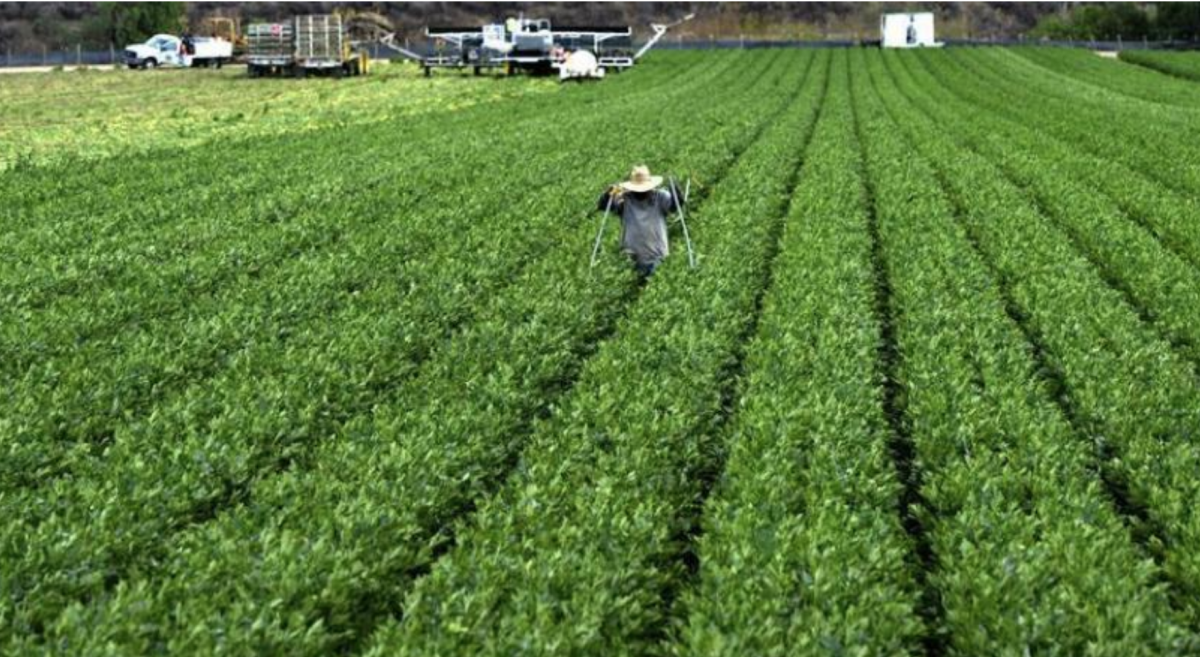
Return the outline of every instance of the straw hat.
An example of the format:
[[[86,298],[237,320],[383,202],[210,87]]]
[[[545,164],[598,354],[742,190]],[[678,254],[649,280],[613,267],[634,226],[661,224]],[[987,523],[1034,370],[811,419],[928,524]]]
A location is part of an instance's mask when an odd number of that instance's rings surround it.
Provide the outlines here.
[[[662,184],[663,180],[662,176],[652,176],[648,168],[644,165],[638,165],[633,168],[630,174],[630,180],[623,182],[619,185],[623,190],[633,192],[644,192],[649,191],[658,187]]]

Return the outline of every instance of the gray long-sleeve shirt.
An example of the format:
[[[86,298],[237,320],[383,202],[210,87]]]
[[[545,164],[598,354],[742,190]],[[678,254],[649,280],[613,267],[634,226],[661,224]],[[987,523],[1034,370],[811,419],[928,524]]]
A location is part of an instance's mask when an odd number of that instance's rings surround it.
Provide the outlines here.
[[[666,214],[679,211],[682,201],[676,189],[670,190],[654,190],[647,192],[626,192],[612,197],[611,211],[621,217],[622,227],[620,244],[623,251],[628,254],[640,265],[657,263],[667,256],[669,251],[666,218]],[[605,191],[598,200],[598,209],[602,211],[609,205],[610,191]]]

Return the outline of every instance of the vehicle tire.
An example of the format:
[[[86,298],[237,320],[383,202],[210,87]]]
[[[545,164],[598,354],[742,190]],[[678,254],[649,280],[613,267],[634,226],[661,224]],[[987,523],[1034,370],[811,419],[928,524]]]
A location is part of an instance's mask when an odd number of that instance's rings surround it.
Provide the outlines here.
[[[141,68],[138,64],[132,63],[127,64],[127,65],[129,69],[134,70]]]
[[[344,77],[346,70],[344,63],[342,66],[338,66],[333,68],[331,74],[336,79],[340,79]]]
[[[258,66],[252,65],[247,66],[248,77],[253,78],[257,78],[261,76],[261,72]]]
[[[153,58],[150,58],[144,61],[143,68],[155,69],[159,66],[157,60]]]
[[[304,79],[307,74],[307,69],[302,66],[294,66],[293,69],[293,76],[298,79]]]
[[[224,64],[224,59],[217,59],[215,65],[216,69],[222,69]]]

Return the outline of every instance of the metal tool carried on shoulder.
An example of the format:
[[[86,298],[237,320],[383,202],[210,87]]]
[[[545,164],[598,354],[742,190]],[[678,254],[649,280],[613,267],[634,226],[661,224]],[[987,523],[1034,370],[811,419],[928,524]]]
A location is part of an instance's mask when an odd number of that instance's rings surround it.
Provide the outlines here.
[[[610,186],[605,208],[591,254],[590,267],[594,268],[597,262],[600,249],[608,218],[611,213],[614,197],[621,193],[619,184],[614,184]],[[682,228],[688,253],[689,267],[693,269],[696,267],[696,260],[695,253],[686,221],[686,206],[690,193],[691,181],[689,177],[686,184],[681,203],[676,197],[679,218]],[[677,193],[678,185],[675,178],[671,175],[670,179],[672,194]]]

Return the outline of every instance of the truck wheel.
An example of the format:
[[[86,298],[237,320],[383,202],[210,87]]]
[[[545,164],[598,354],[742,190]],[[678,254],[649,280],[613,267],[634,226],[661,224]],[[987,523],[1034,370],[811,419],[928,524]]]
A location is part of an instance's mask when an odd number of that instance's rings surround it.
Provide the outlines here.
[[[157,68],[158,64],[157,60],[153,58],[149,58],[143,63],[143,68],[148,68],[153,69]]]

